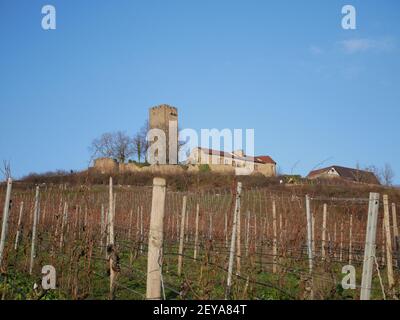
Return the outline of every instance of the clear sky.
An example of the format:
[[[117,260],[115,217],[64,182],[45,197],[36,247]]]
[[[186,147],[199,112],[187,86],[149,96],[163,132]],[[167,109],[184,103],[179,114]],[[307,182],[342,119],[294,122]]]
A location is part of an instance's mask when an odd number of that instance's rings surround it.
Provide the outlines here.
[[[138,130],[146,119],[149,107],[163,103],[179,107],[180,128],[255,128],[256,154],[269,154],[276,160],[283,172],[305,174],[325,159],[330,158],[324,165],[335,164],[347,166],[391,164],[396,174],[396,183],[400,184],[400,108],[400,2],[396,0],[328,0],[279,1],[253,0],[168,0],[120,0],[114,1],[92,0],[0,0],[0,160],[10,160],[14,176],[20,177],[31,172],[41,172],[59,169],[72,170],[86,169],[90,157],[88,147],[93,139],[103,132],[121,130],[131,134]],[[341,26],[341,7],[350,3],[357,9],[357,30],[344,30]],[[41,26],[42,8],[46,4],[54,5],[57,11],[57,30],[44,31]]]

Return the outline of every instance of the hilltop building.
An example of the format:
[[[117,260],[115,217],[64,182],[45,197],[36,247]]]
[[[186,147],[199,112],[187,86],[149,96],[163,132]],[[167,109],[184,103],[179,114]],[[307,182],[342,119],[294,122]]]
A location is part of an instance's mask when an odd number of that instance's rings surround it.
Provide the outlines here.
[[[162,104],[149,109],[149,129],[160,129],[164,131],[166,140],[166,164],[154,164],[150,166],[139,166],[134,163],[119,163],[115,160],[110,158],[99,158],[94,161],[94,166],[90,169],[103,174],[135,172],[156,172],[172,174],[176,174],[184,172],[183,166],[177,166],[178,162],[172,163],[171,156],[178,161],[178,112],[177,108],[166,104]],[[269,156],[258,156],[254,157],[246,155],[242,150],[237,150],[233,152],[225,152],[202,148],[195,148],[191,152],[186,162],[189,171],[198,171],[202,164],[209,165],[211,171],[222,173],[234,174],[240,171],[254,170],[248,173],[258,173],[268,177],[276,176],[276,162]],[[176,150],[172,150],[170,155],[170,139],[174,139],[177,147]],[[176,132],[170,132],[170,130],[176,130]],[[173,126],[170,125],[173,121]]]
[[[176,122],[176,130],[178,126],[178,111],[175,107],[165,104],[161,104],[163,105],[156,106],[149,109],[149,125],[150,129],[160,129],[164,131],[166,139],[166,163],[169,164],[170,162],[170,152],[169,148],[170,144],[170,122]],[[178,133],[171,132],[172,137],[175,141],[177,147],[178,145]],[[178,150],[176,149],[174,156],[177,161],[178,158]]]
[[[357,169],[350,168],[334,165],[332,166],[312,171],[308,174],[307,178],[311,180],[320,179],[341,179],[353,182],[371,184],[375,184],[379,185],[380,183],[374,173],[368,171]]]
[[[268,177],[276,176],[276,162],[269,156],[258,156],[254,157],[245,155],[243,150],[237,150],[233,152],[227,152],[214,150],[205,148],[197,147],[192,150],[187,160],[187,164],[192,165],[209,165],[212,171],[227,172],[233,171],[237,168],[249,168],[254,166],[254,173],[260,173]]]

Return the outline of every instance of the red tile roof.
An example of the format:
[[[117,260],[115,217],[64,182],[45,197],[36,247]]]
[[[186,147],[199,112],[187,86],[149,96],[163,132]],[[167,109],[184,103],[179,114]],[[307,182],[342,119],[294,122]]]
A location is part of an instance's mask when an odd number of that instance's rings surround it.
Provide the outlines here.
[[[276,164],[276,162],[269,156],[256,156],[256,159],[264,163]]]

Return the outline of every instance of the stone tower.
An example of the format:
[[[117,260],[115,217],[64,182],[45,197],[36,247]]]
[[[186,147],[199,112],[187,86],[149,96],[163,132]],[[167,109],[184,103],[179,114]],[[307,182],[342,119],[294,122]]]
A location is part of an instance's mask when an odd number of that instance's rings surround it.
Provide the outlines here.
[[[151,130],[155,128],[163,130],[165,132],[166,140],[166,158],[167,164],[171,163],[169,162],[169,148],[170,142],[169,131],[169,127],[170,121],[175,121],[177,127],[178,119],[178,111],[175,107],[165,104],[164,104],[150,108],[149,113],[149,126]],[[176,133],[176,137],[173,137],[177,147],[178,145],[178,136]],[[176,153],[176,159],[178,159],[177,156],[177,150]]]

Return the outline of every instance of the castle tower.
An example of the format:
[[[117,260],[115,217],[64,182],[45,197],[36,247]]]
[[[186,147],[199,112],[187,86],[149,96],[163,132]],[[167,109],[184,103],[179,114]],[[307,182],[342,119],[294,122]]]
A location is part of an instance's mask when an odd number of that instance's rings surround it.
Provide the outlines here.
[[[166,159],[168,165],[170,163],[169,158],[169,144],[170,146],[169,127],[170,121],[175,121],[177,127],[178,119],[178,111],[175,107],[165,104],[164,104],[150,108],[149,113],[149,126],[151,130],[155,128],[160,129],[164,131],[166,136]],[[176,140],[176,146],[178,146],[178,136],[177,133],[175,138]],[[178,159],[178,155],[176,150],[176,159]]]

